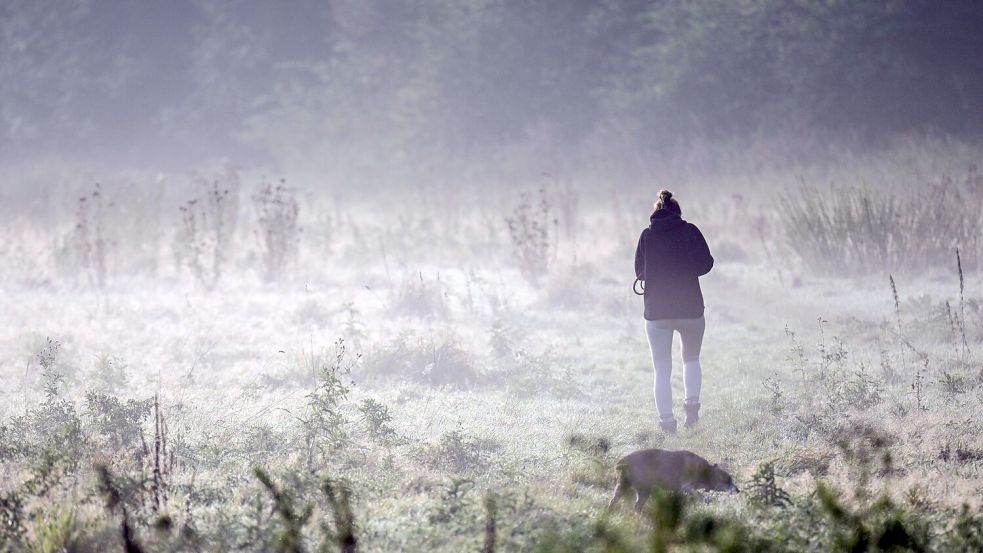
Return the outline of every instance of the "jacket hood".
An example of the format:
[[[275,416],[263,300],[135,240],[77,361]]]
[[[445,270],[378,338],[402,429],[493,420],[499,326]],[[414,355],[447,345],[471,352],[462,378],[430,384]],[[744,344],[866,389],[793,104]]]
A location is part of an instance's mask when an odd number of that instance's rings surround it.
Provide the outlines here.
[[[668,231],[683,225],[685,222],[679,214],[671,213],[665,210],[656,210],[650,217],[650,229],[657,232],[663,232]]]

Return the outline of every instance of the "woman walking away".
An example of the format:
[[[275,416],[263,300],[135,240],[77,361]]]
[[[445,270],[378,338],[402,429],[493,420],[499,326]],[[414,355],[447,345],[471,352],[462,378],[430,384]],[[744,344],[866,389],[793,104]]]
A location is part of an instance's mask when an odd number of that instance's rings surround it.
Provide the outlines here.
[[[675,433],[678,424],[673,414],[671,382],[673,332],[680,332],[684,370],[685,395],[684,406],[686,427],[692,427],[698,420],[702,374],[699,357],[705,328],[704,306],[699,277],[708,273],[713,265],[713,259],[703,235],[696,226],[682,219],[680,206],[669,191],[661,190],[650,219],[650,226],[642,231],[636,251],[635,262],[636,277],[644,283],[644,316],[655,372],[655,399],[660,418],[660,426],[666,433]]]

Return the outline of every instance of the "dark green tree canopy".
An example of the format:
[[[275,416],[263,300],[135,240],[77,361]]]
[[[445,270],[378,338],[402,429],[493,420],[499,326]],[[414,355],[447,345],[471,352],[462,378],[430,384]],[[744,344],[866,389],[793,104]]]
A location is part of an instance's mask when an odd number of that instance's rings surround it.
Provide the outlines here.
[[[0,5],[0,156],[11,157],[67,151],[88,154],[155,151],[174,158],[263,152],[275,158],[307,147],[316,152],[336,149],[417,157],[434,153],[476,155],[543,135],[565,147],[574,147],[604,128],[615,127],[653,147],[707,138],[736,139],[777,129],[843,133],[875,140],[898,133],[928,129],[975,138],[983,129],[983,3],[968,0],[857,2],[838,0],[569,1],[439,0],[434,1],[362,0],[221,3],[184,0],[157,4],[133,1],[47,3],[11,0]]]

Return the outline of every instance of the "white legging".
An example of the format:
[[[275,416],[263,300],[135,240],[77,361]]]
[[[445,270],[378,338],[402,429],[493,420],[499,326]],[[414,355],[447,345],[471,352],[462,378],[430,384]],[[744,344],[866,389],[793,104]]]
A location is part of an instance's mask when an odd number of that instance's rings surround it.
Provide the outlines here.
[[[671,385],[673,332],[678,331],[681,338],[684,370],[685,404],[699,404],[702,379],[702,372],[699,358],[705,329],[705,320],[703,316],[692,319],[665,319],[645,322],[655,373],[654,394],[661,421],[675,421],[672,409],[672,392]]]

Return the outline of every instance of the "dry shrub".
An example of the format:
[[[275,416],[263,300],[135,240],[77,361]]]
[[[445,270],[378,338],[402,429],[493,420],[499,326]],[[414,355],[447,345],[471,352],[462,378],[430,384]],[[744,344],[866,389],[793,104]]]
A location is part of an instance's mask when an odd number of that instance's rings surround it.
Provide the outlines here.
[[[559,222],[553,213],[551,202],[544,187],[539,192],[539,201],[535,204],[528,194],[522,193],[518,204],[511,215],[505,219],[509,231],[515,260],[522,275],[532,284],[537,285],[547,274],[556,252],[556,235]]]
[[[184,259],[198,283],[210,291],[216,288],[221,278],[224,267],[232,253],[233,241],[238,214],[238,192],[239,182],[236,173],[231,173],[225,177],[198,181],[201,188],[200,195],[190,200],[180,207],[182,222],[181,246]]]
[[[281,179],[277,185],[264,180],[252,198],[256,212],[258,226],[257,235],[260,257],[263,264],[263,281],[274,282],[281,279],[289,264],[295,261],[297,257],[301,229],[299,225],[299,204],[293,192],[286,185],[285,180]]]
[[[916,272],[934,267],[951,265],[954,251],[957,247],[971,258],[968,264],[977,268],[979,255],[983,250],[983,222],[979,215],[983,207],[983,179],[974,167],[964,178],[957,180],[945,175],[938,183],[907,190],[831,187],[825,190],[805,187],[782,197],[779,226],[785,243],[809,269],[822,274],[857,275],[883,271]]]
[[[83,275],[93,287],[104,288],[108,279],[108,261],[110,250],[116,243],[107,236],[106,221],[106,208],[105,197],[100,184],[97,183],[91,193],[80,196],[77,203],[76,223],[70,238],[70,242],[79,273]]]

